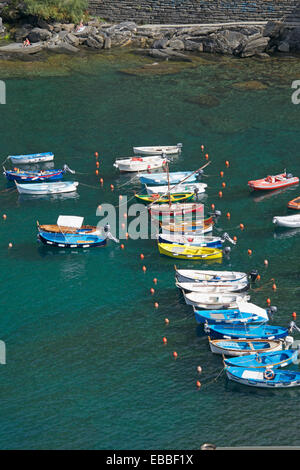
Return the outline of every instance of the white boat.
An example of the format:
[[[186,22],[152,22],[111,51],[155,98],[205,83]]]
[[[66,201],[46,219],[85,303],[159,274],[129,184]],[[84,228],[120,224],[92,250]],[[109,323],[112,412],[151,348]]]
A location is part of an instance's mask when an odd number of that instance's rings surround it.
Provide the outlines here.
[[[213,353],[227,356],[234,357],[252,354],[256,354],[268,352],[274,352],[279,351],[283,349],[288,349],[289,345],[293,342],[293,338],[288,336],[287,336],[283,342],[282,339],[272,340],[257,339],[253,340],[239,339],[212,339],[208,336],[209,344],[210,348]]]
[[[157,156],[153,155],[154,156],[143,156],[124,158],[117,159],[113,165],[113,166],[117,168],[123,172],[136,172],[150,170],[160,168],[166,164],[168,160],[158,155]]]
[[[168,193],[169,190],[170,194],[177,193],[189,193],[193,192],[196,194],[200,194],[205,192],[207,185],[208,184],[202,183],[189,183],[185,184],[183,183],[170,188],[170,192],[167,185],[157,186],[149,186],[145,185],[147,192],[149,195],[156,194],[164,194]]]
[[[177,145],[171,146],[158,146],[138,147],[133,147],[133,150],[135,154],[148,155],[169,155],[181,153],[182,145],[183,144],[179,143]]]
[[[246,302],[250,300],[250,296],[245,293],[241,293],[241,292],[237,294],[233,293],[205,294],[198,292],[188,292],[190,293],[183,292],[184,297],[186,304],[191,305],[197,308],[204,309],[232,309],[238,307],[239,302]]]
[[[292,228],[296,228],[300,227],[300,214],[294,214],[296,215],[284,216],[277,216],[273,217],[273,223],[276,225],[283,227]]]
[[[240,272],[221,271],[203,270],[181,269],[176,269],[176,277],[179,282],[185,282],[202,283],[202,285],[214,286],[233,284],[248,284],[248,277],[246,273]]]
[[[222,293],[239,292],[247,289],[249,284],[241,283],[230,283],[218,285],[202,285],[205,283],[184,282],[180,282],[176,281],[176,286],[180,289],[185,292],[193,292],[205,294],[210,294],[212,295]]]
[[[13,164],[25,164],[38,163],[52,161],[54,158],[54,154],[51,152],[47,152],[45,153],[41,153],[22,155],[8,156],[8,160],[9,158]]]
[[[62,193],[73,192],[77,190],[78,182],[71,182],[73,181],[67,182],[54,182],[44,183],[24,184],[20,184],[15,182],[17,189],[20,194],[41,195],[48,195]]]

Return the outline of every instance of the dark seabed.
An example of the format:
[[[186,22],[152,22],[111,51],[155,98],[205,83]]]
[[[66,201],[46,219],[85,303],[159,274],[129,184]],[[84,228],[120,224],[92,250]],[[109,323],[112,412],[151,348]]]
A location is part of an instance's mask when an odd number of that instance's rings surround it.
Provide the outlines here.
[[[171,170],[195,170],[205,162],[204,153],[209,153],[212,164],[206,169],[208,189],[205,204],[208,212],[212,203],[223,212],[214,234],[225,232],[238,237],[238,244],[221,264],[210,264],[209,268],[249,271],[256,267],[261,275],[260,287],[250,293],[252,302],[265,307],[268,296],[278,308],[273,324],[288,326],[294,310],[300,314],[300,279],[299,256],[300,230],[274,230],[272,216],[288,214],[287,201],[299,195],[299,187],[274,194],[249,195],[247,181],[286,170],[300,176],[299,145],[300,107],[291,103],[291,82],[300,78],[300,61],[296,58],[274,58],[269,60],[224,58],[204,55],[189,63],[164,62],[153,66],[153,60],[125,52],[78,58],[55,56],[46,61],[20,62],[2,61],[0,78],[7,83],[7,104],[1,106],[1,145],[2,161],[11,154],[51,151],[55,153],[55,169],[66,163],[79,173],[66,177],[79,181],[78,197],[39,199],[21,198],[1,177],[1,214],[7,214],[7,221],[1,219],[0,266],[2,275],[0,337],[7,345],[7,364],[0,369],[0,449],[198,449],[203,442],[212,442],[219,446],[268,445],[300,445],[298,426],[300,405],[298,389],[268,391],[244,387],[228,382],[223,373],[215,380],[222,369],[222,359],[209,351],[207,339],[174,285],[174,260],[159,255],[154,240],[123,240],[125,250],[111,241],[106,248],[69,252],[41,247],[37,243],[36,221],[55,224],[58,214],[83,215],[87,224],[97,224],[96,207],[105,202],[117,205],[120,194],[132,197],[139,183],[124,185],[131,177],[119,174],[112,165],[117,156],[131,156],[132,146],[183,143],[183,153],[171,163]],[[206,263],[178,261],[181,267],[209,267]],[[99,151],[100,175],[95,175],[95,151]],[[272,279],[276,279],[277,291],[272,292]],[[199,364],[204,369],[200,377],[196,371]],[[199,391],[195,385],[198,379],[203,385]],[[173,360],[172,351],[179,353],[177,360]],[[103,188],[98,184],[101,176],[104,180]],[[165,335],[169,341],[166,346],[162,340]],[[268,269],[264,265],[264,258],[269,260]],[[150,294],[150,287],[155,287],[155,295]],[[222,188],[223,198],[217,196]]]

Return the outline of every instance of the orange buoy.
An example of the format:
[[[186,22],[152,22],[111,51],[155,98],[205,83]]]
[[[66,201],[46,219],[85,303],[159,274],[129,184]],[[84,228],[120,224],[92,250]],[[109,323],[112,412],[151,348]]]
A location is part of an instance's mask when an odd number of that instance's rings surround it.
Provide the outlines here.
[[[99,168],[99,162],[97,161],[96,163],[96,167]]]
[[[173,356],[176,360],[177,359],[178,355],[176,351],[173,352]]]
[[[243,230],[244,230],[244,224],[241,223],[240,225],[240,229]]]
[[[157,284],[157,278],[154,278],[153,280],[154,284]]]
[[[5,220],[7,219],[7,215],[5,214],[4,213],[2,217],[4,221]]]
[[[154,288],[151,288],[150,291],[151,294],[153,295],[155,292]]]
[[[112,184],[111,183],[110,187],[113,192],[114,189],[114,185]]]
[[[224,182],[222,182],[222,187],[225,188],[226,187],[226,183]]]
[[[8,245],[9,248],[12,248],[13,244],[10,242]]]
[[[145,273],[146,271],[146,266],[143,266],[142,269]]]
[[[276,291],[277,287],[275,283],[273,283],[272,287],[273,291]]]
[[[201,146],[201,150],[204,151],[204,145],[202,144]]]
[[[163,337],[163,343],[166,344],[167,342],[167,338],[165,337]]]
[[[270,298],[267,298],[266,301],[269,306],[271,303],[271,302]]]
[[[222,172],[221,170],[220,173],[221,178],[223,178],[224,174],[223,170]]]
[[[227,159],[225,162],[226,167],[228,168],[229,166],[229,162]]]
[[[197,389],[198,388],[202,387],[201,386],[201,383],[198,379],[196,382]]]
[[[98,152],[95,152],[94,155],[97,159],[99,155],[98,156]]]
[[[221,192],[220,190],[218,194],[221,199],[223,195],[222,191]]]
[[[154,307],[157,308],[158,308],[159,305],[158,302],[155,302]]]
[[[264,265],[267,266],[268,266],[268,260],[265,259],[264,261]]]
[[[124,249],[124,244],[122,244],[120,245],[121,249]]]
[[[100,174],[99,173],[98,169],[96,169],[95,172],[96,175]]]
[[[214,210],[215,210],[215,204],[212,203],[211,205],[211,209]]]
[[[100,178],[100,183],[102,186],[104,181],[103,178]]]
[[[233,240],[236,241],[237,241],[237,237],[235,236],[233,236]]]
[[[140,254],[140,258],[143,259],[144,259],[144,255],[142,254]]]
[[[209,155],[207,154],[205,154],[205,159],[208,160],[209,159]]]
[[[293,312],[292,315],[293,319],[296,319],[297,315],[296,312]]]
[[[202,368],[203,367],[199,366],[197,367],[197,371],[199,374],[202,373]]]
[[[167,318],[165,318],[165,324],[169,325],[167,324],[169,324],[169,319]]]
[[[230,219],[231,215],[229,211],[226,215],[227,218]]]
[[[260,281],[261,277],[259,274],[258,274],[256,278],[257,281]]]
[[[251,256],[252,254],[252,250],[250,249],[248,249],[248,255]]]

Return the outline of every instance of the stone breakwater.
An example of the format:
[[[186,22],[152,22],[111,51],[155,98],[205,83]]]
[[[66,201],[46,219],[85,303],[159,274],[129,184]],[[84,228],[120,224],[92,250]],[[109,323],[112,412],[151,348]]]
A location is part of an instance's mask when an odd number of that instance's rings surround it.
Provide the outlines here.
[[[143,52],[156,59],[190,60],[190,55],[200,53],[213,53],[233,55],[241,58],[255,56],[266,57],[270,54],[277,52],[300,52],[300,25],[286,23],[281,21],[253,23],[246,22],[222,24],[192,25],[138,25],[131,21],[114,24],[93,20],[80,29],[76,28],[74,24],[47,23],[40,21],[37,25],[25,24],[15,29],[14,36],[16,43],[0,48],[1,53],[31,53],[38,52],[43,49],[55,52],[63,52],[76,53],[82,50],[89,50],[100,51],[114,48],[129,47]],[[32,46],[24,48],[20,47],[25,38],[29,38]]]

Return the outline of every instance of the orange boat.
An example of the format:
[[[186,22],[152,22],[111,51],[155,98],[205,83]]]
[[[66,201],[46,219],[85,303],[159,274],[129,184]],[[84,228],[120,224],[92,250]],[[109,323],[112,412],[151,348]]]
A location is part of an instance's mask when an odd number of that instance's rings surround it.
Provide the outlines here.
[[[285,172],[274,176],[268,176],[262,179],[249,181],[248,184],[249,188],[255,190],[273,190],[283,188],[300,183],[299,182],[299,178]]]
[[[300,196],[288,202],[288,208],[298,210],[300,210]]]

